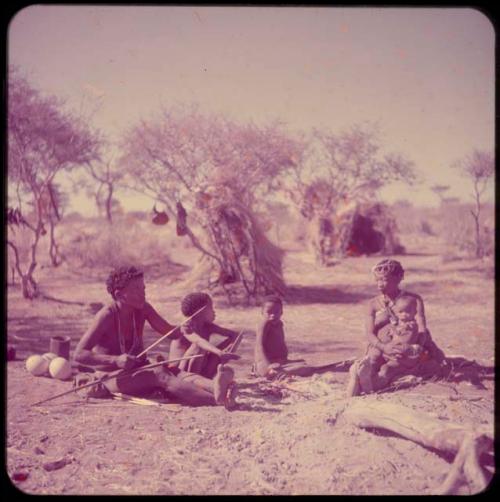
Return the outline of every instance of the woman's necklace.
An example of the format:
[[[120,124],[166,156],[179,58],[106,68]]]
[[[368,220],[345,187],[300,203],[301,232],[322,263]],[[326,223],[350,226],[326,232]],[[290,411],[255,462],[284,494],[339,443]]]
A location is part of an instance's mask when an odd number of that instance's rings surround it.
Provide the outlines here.
[[[389,317],[390,323],[397,326],[399,319],[394,313],[392,309],[395,305],[395,303],[399,297],[400,297],[403,292],[402,290],[398,290],[398,292],[394,298],[395,299],[391,299],[388,295],[384,294],[382,296],[382,301],[386,310],[387,310]]]
[[[136,345],[137,339],[137,331],[135,315],[134,310],[132,313],[132,325],[133,329],[132,336],[132,342],[128,351],[126,349],[126,342],[124,334],[121,328],[121,324],[119,308],[117,313],[118,321],[118,336],[120,348],[121,353],[127,353],[131,354],[134,349]]]

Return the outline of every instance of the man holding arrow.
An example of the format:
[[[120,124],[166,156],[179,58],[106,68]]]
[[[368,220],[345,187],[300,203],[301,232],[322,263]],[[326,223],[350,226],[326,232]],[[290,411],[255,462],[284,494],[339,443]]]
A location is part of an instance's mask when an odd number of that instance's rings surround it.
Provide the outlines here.
[[[180,335],[180,330],[165,321],[146,300],[143,272],[135,267],[121,267],[111,272],[106,282],[107,288],[113,299],[111,303],[100,310],[76,347],[74,354],[74,362],[102,371],[125,370],[116,376],[107,380],[104,384],[109,391],[136,396],[145,395],[159,388],[164,389],[176,402],[196,406],[223,404],[228,405],[229,393],[233,378],[233,371],[220,364],[216,377],[212,380],[171,367],[164,365],[133,372],[129,371],[146,364],[145,353],[160,341],[143,350],[143,331],[146,320],[154,330],[163,335],[162,339],[177,339]]]

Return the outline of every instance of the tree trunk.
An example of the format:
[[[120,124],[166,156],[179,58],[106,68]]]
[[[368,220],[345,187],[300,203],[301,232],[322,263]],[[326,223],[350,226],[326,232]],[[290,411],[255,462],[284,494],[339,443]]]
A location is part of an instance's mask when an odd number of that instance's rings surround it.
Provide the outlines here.
[[[24,298],[32,300],[37,297],[39,292],[38,289],[38,285],[34,279],[31,273],[27,275],[23,275],[21,278],[22,284],[22,293]]]
[[[476,258],[482,258],[482,250],[480,230],[480,213],[481,209],[480,192],[478,187],[477,180],[474,185],[475,196],[476,206],[476,210],[475,212],[471,210],[474,219],[475,227],[476,250],[475,251]]]
[[[7,244],[12,248],[14,255],[14,263],[15,264],[11,265],[12,271],[12,284],[14,284],[14,270],[18,272],[19,278],[23,276],[20,264],[19,252],[16,245],[12,242],[8,240],[7,239]]]
[[[478,493],[487,487],[488,482],[478,460],[482,453],[493,449],[493,435],[490,431],[482,430],[470,430],[461,425],[442,421],[429,414],[416,411],[401,405],[379,401],[360,400],[357,399],[345,409],[342,415],[344,420],[360,428],[374,428],[388,430],[425,447],[432,448],[447,453],[455,454],[455,458],[452,468],[441,486],[436,490],[440,494],[448,494],[455,493],[459,485],[463,483],[467,484],[472,493]]]
[[[32,262],[26,274],[22,272],[18,249],[14,243],[8,240],[7,243],[14,251],[15,263],[15,268],[18,274],[21,279],[21,284],[23,297],[27,299],[34,299],[38,294],[38,286],[36,282],[33,277],[33,273],[37,265],[33,258],[34,251],[32,247]],[[36,242],[33,247],[36,249]]]
[[[54,267],[58,267],[61,263],[60,257],[59,255],[58,246],[55,239],[55,227],[56,225],[52,218],[49,219],[50,227],[50,244],[49,253],[51,260],[51,262]]]
[[[476,245],[475,254],[476,258],[481,258],[482,256],[482,251],[481,238],[480,231],[479,214],[473,214],[475,226],[475,241]]]
[[[108,184],[108,192],[106,200],[106,216],[109,223],[112,223],[112,204],[113,188],[112,184]]]

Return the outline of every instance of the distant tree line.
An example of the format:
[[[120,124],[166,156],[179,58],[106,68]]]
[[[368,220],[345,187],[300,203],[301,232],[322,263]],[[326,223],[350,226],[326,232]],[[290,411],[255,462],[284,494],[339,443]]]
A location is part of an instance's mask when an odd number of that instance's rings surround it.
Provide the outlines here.
[[[83,168],[84,176],[74,176],[74,184],[93,197],[100,212],[111,225],[117,204],[116,191],[123,189],[134,190],[162,204],[166,217],[156,215],[156,222],[162,224],[174,219],[178,236],[186,236],[198,250],[221,286],[237,282],[243,284],[248,297],[282,288],[280,250],[266,238],[262,218],[258,218],[280,192],[308,221],[331,218],[345,205],[373,200],[382,187],[395,181],[414,183],[417,179],[414,164],[402,154],[383,151],[377,128],[369,124],[358,124],[337,133],[316,129],[308,133],[291,134],[280,121],[258,126],[252,123],[240,123],[219,114],[205,114],[194,106],[180,106],[162,109],[153,116],[144,118],[126,129],[117,143],[113,144],[92,126],[90,118],[69,110],[64,102],[56,97],[43,95],[24,77],[18,68],[10,68],[8,76],[8,135],[9,231],[7,243],[14,253],[16,270],[21,279],[23,295],[27,298],[36,298],[38,289],[35,274],[39,241],[49,225],[51,264],[57,266],[64,257],[58,247],[54,229],[64,216],[69,195],[62,190],[58,177],[63,173],[75,173],[75,167]],[[481,209],[481,196],[492,173],[493,157],[483,152],[475,152],[459,166],[473,181],[476,204],[472,217],[478,222]],[[29,263],[22,264],[14,236],[18,226],[29,228],[32,235]],[[435,192],[440,196],[446,191],[446,187],[436,187]],[[476,254],[482,255],[479,243]]]

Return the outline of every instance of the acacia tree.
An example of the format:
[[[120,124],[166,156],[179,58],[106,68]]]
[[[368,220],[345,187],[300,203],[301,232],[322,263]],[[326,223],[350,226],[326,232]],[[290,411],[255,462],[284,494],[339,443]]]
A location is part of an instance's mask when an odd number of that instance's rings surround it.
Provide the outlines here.
[[[38,285],[33,275],[37,264],[37,253],[39,241],[45,231],[44,222],[48,217],[44,199],[57,174],[62,171],[98,158],[100,140],[97,134],[78,116],[66,110],[62,101],[56,97],[43,95],[29,83],[17,68],[10,68],[8,78],[8,178],[10,187],[19,187],[19,191],[30,203],[34,209],[29,226],[33,234],[30,250],[29,264],[23,270],[14,240],[8,239],[7,243],[14,251],[16,258],[16,267],[21,278],[23,297],[32,299],[38,295]]]
[[[195,107],[163,110],[159,116],[141,122],[125,134],[122,144],[123,156],[119,163],[127,170],[131,184],[138,190],[161,202],[170,214],[177,216],[178,235],[188,235],[193,245],[218,266],[217,283],[242,282],[249,297],[261,291],[282,288],[280,251],[267,240],[254,213],[260,197],[274,188],[278,175],[290,165],[298,161],[301,154],[301,144],[287,135],[279,124],[272,124],[266,127],[258,127],[252,124],[238,124],[219,115],[202,115]],[[202,234],[196,235],[186,221],[188,212],[191,220],[198,224]],[[243,261],[247,262],[251,277],[245,277]]]
[[[480,224],[480,218],[482,207],[482,197],[485,191],[494,175],[494,157],[492,153],[475,149],[471,154],[460,160],[454,163],[454,167],[459,170],[462,175],[472,181],[473,187],[473,195],[475,206],[470,211],[474,221],[475,231],[475,254],[477,258],[481,258],[484,254],[483,241]]]
[[[60,251],[55,235],[56,227],[63,217],[68,204],[68,199],[67,194],[62,191],[59,184],[52,182],[48,182],[46,188],[46,189],[42,191],[40,198],[40,205],[43,213],[49,224],[49,235],[50,241],[49,250],[49,254],[52,266],[57,267],[62,263],[63,257]]]
[[[332,221],[339,218],[341,213],[349,213],[352,219],[356,214],[355,208],[361,203],[373,200],[381,187],[396,181],[412,183],[416,180],[413,163],[399,153],[382,153],[380,141],[377,128],[369,125],[355,125],[337,134],[323,130],[313,129],[308,139],[308,146],[304,156],[304,162],[291,165],[288,170],[289,176],[285,185],[291,199],[299,208],[303,216],[310,221],[314,229],[312,239],[317,241],[318,260],[324,264],[326,250],[325,237],[328,229],[332,230],[334,225]],[[349,227],[349,223],[343,222],[337,226],[343,231]]]

